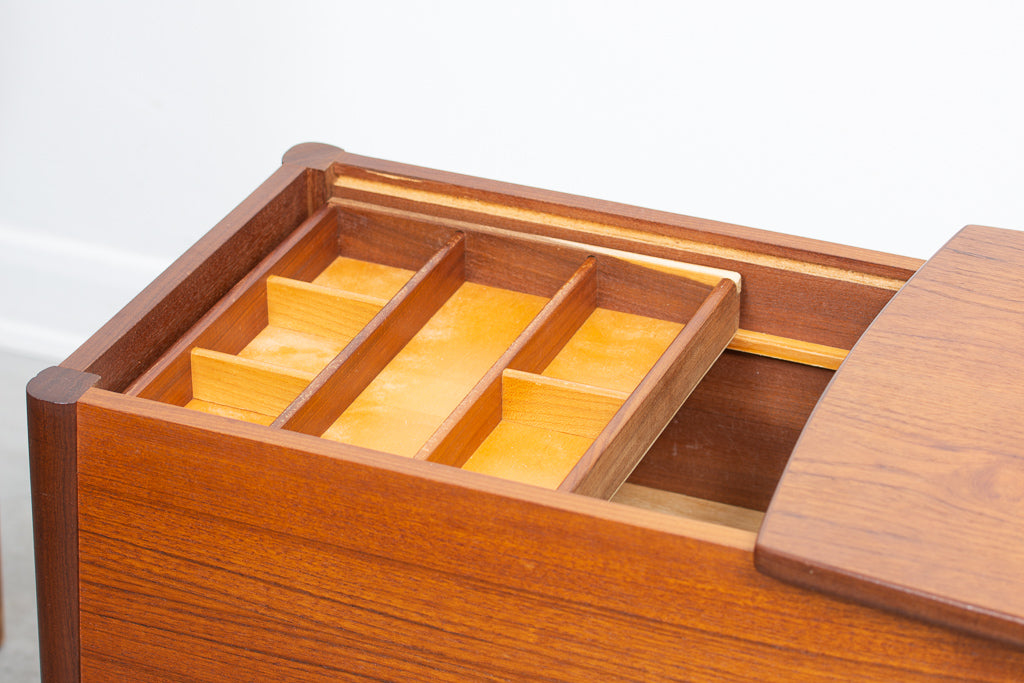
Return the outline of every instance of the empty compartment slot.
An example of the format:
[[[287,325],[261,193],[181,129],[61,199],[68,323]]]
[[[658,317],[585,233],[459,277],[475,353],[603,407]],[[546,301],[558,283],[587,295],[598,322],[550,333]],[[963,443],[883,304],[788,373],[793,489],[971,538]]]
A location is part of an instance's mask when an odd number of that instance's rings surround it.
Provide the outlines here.
[[[472,282],[463,282],[454,293],[323,434],[325,438],[401,455],[413,456],[500,357],[547,302],[545,297]]]
[[[414,274],[413,270],[342,256],[338,256],[319,274],[313,280],[314,284],[329,288],[386,300],[394,296]]]
[[[635,389],[684,327],[680,323],[602,308],[595,308],[568,342],[542,372],[545,376],[583,383],[628,393]]]
[[[192,352],[192,399],[186,407],[222,415],[235,410],[233,416],[266,424],[292,403],[305,388],[385,306],[388,300],[374,295],[397,292],[413,275],[413,271],[338,257],[312,283],[271,275],[266,280],[267,325],[235,356],[195,348]],[[212,356],[218,356],[217,368],[230,372],[210,372]],[[333,285],[352,286],[357,292],[339,289]],[[333,286],[325,286],[317,282],[328,282]]]
[[[474,471],[551,488],[557,488],[619,409],[629,394],[625,392],[600,388],[569,381],[506,369],[502,375],[501,404],[501,420],[464,464],[463,469]]]

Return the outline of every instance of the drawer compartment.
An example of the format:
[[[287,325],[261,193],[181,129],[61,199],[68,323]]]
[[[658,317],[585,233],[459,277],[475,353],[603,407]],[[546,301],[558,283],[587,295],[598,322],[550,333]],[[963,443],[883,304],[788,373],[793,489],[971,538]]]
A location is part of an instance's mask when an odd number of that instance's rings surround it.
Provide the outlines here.
[[[397,225],[329,207],[313,216],[210,311],[128,393],[232,418],[314,435],[354,446],[603,497],[613,495],[734,335],[738,316],[738,276],[659,259],[656,269],[566,241],[542,240],[486,228],[454,230],[422,221]],[[556,413],[546,413],[544,401],[557,401]]]

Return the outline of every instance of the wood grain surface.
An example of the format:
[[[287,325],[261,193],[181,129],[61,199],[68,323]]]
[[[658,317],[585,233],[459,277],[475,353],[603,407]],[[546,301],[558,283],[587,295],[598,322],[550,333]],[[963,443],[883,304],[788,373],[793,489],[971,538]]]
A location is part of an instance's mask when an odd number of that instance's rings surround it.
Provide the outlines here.
[[[760,511],[766,510],[801,430],[834,372],[825,369],[727,350],[715,363],[631,475],[629,482]]]
[[[832,370],[837,369],[848,354],[848,350],[771,335],[739,329],[728,347],[733,350],[775,358]]]
[[[296,370],[314,375],[322,370],[344,347],[348,339],[328,338],[271,325],[263,329],[238,355],[239,357],[263,362]]]
[[[596,305],[597,292],[596,259],[587,258],[546,304],[519,336],[424,445],[416,457],[459,467],[498,424],[502,416],[502,374],[506,368],[533,373],[539,372],[557,353],[578,328]]]
[[[663,238],[694,241],[696,249],[706,253],[727,251],[744,252],[755,260],[765,262],[776,258],[774,267],[788,267],[792,270],[816,270],[837,278],[867,280],[862,276],[903,279],[922,263],[915,259],[710,220],[496,181],[341,152],[335,160],[333,195],[373,194],[394,199],[380,203],[396,205],[401,202],[435,205],[443,216],[469,212],[489,214],[500,220],[503,214],[526,216],[539,214],[541,224],[592,224],[591,233],[612,232],[615,227],[646,233],[648,240]],[[463,190],[457,194],[450,192],[450,186],[459,186]]]
[[[435,216],[449,221],[467,221],[519,232],[569,240],[742,273],[746,288],[741,307],[741,328],[839,348],[849,348],[902,283],[920,266],[921,261],[710,221],[463,176],[352,155],[343,155],[336,166],[332,200],[342,207],[371,206],[377,211]]]
[[[394,296],[409,279],[414,275],[415,271],[351,258],[343,256],[339,256],[313,280],[314,284],[387,300]]]
[[[544,376],[583,383],[628,393],[633,391],[683,328],[683,324],[601,308],[596,308],[543,371]]]
[[[755,572],[751,559],[753,533],[501,480],[421,461],[373,453],[282,430],[274,431],[193,411],[93,389],[85,394],[78,409],[82,680],[272,680],[276,681],[534,679],[573,681],[660,680],[831,680],[892,681],[1014,680],[1024,667],[1024,651],[794,588]],[[126,438],[140,448],[121,447]]]
[[[413,277],[409,279],[379,312],[275,420],[275,426],[313,434],[322,434],[392,360],[459,287],[464,282],[465,238],[457,233],[443,247],[431,255]]]
[[[79,631],[78,520],[78,477],[77,400],[100,379],[95,375],[52,366],[38,374],[27,386],[28,441],[32,499],[40,662],[42,680],[76,683],[79,679],[80,635]]]
[[[671,514],[749,531],[756,534],[765,516],[762,512],[716,502],[704,499],[628,483],[624,483],[610,500],[615,502],[650,510],[662,511]]]
[[[870,604],[1024,645],[1024,389],[1024,233],[969,226],[958,234],[924,266],[875,321],[852,352],[814,412],[796,448],[769,509],[758,542],[758,565],[764,572]]]
[[[350,292],[345,292],[324,286],[276,276],[271,276],[267,281],[268,311],[269,324],[328,338],[343,340],[347,343],[359,333],[380,310],[387,303],[387,299]]]
[[[388,363],[321,436],[325,438],[412,457],[482,378],[543,307],[547,300],[540,297],[465,281]]]
[[[288,406],[313,379],[315,374],[219,352],[196,348],[191,353],[193,396],[201,400],[260,413],[274,418]]]
[[[564,432],[591,439],[596,438],[605,425],[613,416],[628,396],[625,392],[508,369],[502,372],[502,419],[529,424],[536,427]]]

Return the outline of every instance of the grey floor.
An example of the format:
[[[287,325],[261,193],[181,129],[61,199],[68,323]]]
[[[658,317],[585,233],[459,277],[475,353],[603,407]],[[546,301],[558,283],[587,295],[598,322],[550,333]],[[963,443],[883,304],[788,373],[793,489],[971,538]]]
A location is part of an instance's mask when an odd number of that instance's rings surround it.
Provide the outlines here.
[[[11,683],[40,681],[34,587],[32,531],[25,411],[25,385],[36,373],[53,362],[22,357],[0,352],[0,574],[2,578],[3,640],[0,644],[0,682]]]

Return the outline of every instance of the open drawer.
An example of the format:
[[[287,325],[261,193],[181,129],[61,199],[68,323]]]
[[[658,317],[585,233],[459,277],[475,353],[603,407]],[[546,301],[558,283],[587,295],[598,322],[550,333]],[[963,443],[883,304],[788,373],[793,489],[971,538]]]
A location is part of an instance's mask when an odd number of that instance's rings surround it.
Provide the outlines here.
[[[45,680],[336,680],[340,678],[622,680],[830,680],[1014,679],[1024,667],[1024,651],[1003,639],[952,629],[778,581],[754,569],[759,528],[809,416],[848,352],[922,264],[914,260],[364,158],[325,145],[299,145],[272,177],[64,363],[41,373],[28,387],[43,672]]]

